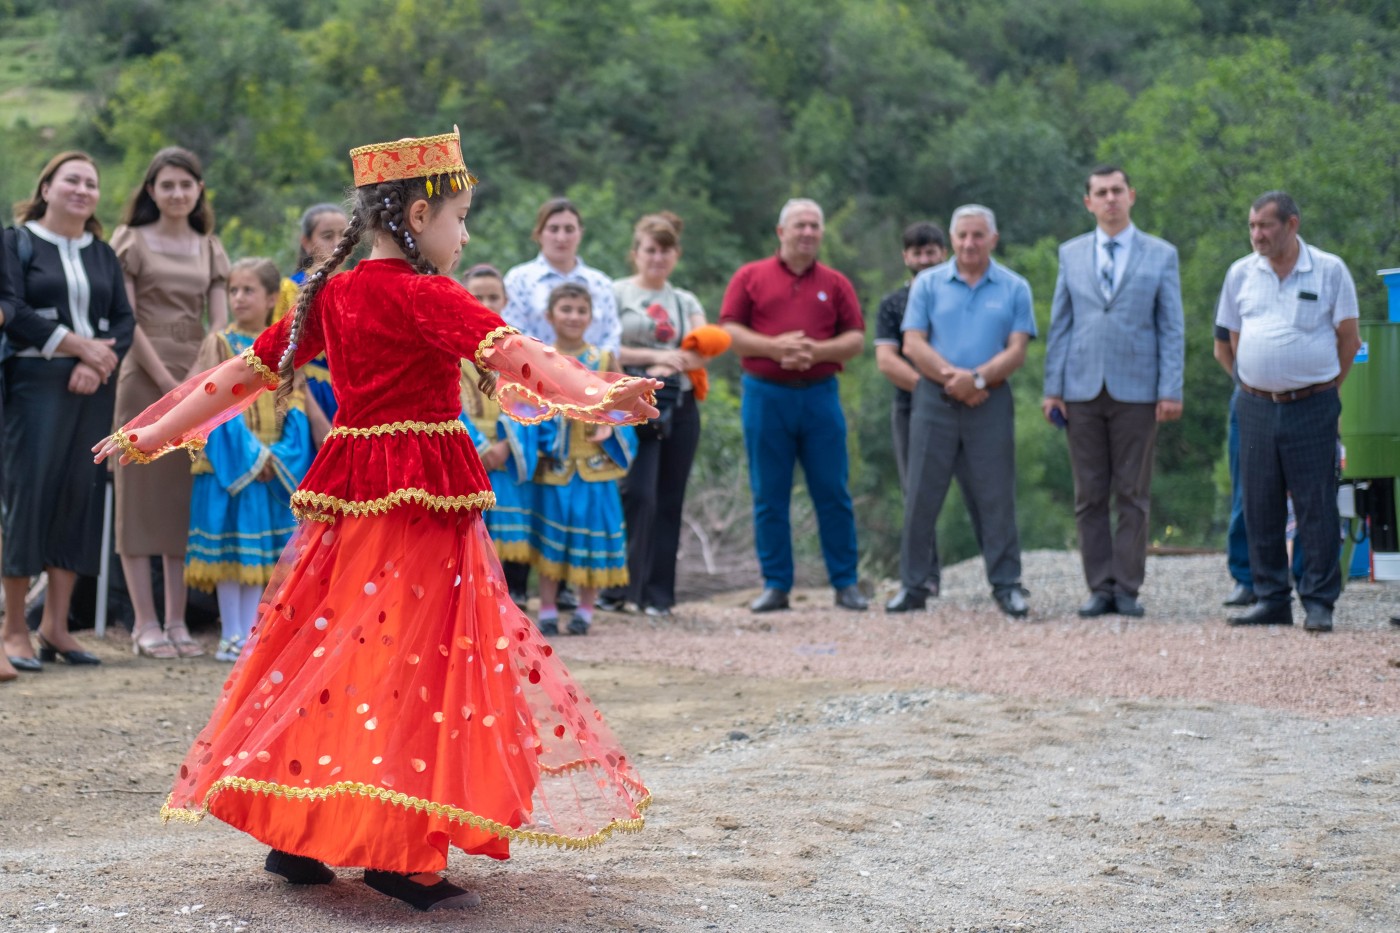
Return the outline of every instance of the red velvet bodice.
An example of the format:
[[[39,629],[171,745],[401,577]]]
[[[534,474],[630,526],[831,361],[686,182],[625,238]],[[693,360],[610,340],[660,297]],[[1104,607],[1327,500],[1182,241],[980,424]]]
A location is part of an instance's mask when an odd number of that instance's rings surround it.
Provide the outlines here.
[[[486,474],[460,421],[459,360],[474,358],[483,341],[505,324],[454,280],[440,275],[420,275],[403,260],[366,260],[327,282],[307,315],[294,358],[298,367],[325,351],[339,405],[333,428],[291,503],[299,518],[330,520],[334,514],[367,514],[408,502],[439,509],[488,507],[494,501]],[[288,340],[290,315],[261,335],[252,351],[274,373]]]

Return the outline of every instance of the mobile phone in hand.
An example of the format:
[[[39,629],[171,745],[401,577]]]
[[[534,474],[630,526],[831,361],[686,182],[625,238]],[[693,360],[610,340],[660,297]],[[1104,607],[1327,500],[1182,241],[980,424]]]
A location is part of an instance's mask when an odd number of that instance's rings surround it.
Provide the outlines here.
[[[1067,421],[1062,410],[1058,408],[1052,408],[1050,412],[1050,420],[1058,429],[1065,429],[1067,425]]]

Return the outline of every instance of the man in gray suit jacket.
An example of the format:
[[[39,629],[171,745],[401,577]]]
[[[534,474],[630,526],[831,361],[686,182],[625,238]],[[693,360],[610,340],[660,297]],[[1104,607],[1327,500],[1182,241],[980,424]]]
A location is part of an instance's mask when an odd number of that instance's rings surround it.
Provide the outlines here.
[[[1114,613],[1137,617],[1145,613],[1137,595],[1144,580],[1151,481],[1157,424],[1181,417],[1184,358],[1184,319],[1175,246],[1134,228],[1129,215],[1136,195],[1124,170],[1106,164],[1092,170],[1086,184],[1085,206],[1098,221],[1096,230],[1062,244],[1047,344],[1043,410],[1047,420],[1066,426],[1075,484],[1075,512],[1083,566],[1091,597],[1078,610],[1084,618]],[[1110,495],[1116,498],[1116,529],[1110,526]]]

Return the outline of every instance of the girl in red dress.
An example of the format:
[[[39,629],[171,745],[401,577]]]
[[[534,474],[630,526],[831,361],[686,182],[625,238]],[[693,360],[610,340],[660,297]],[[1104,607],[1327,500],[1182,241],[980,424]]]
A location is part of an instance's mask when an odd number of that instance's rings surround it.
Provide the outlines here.
[[[650,796],[598,711],[509,596],[480,513],[494,501],[483,468],[459,418],[460,358],[495,376],[501,408],[520,421],[537,422],[560,414],[602,424],[635,423],[654,416],[654,381],[592,371],[509,327],[445,274],[461,256],[474,183],[455,133],[352,149],[356,206],[336,252],[309,277],[294,311],[263,334],[245,353],[191,379],[93,449],[97,457],[145,463],[176,448],[199,449],[215,426],[242,412],[261,391],[290,392],[295,368],[325,352],[341,404],[332,429],[291,503],[301,524],[264,596],[257,626],[161,810],[164,820],[198,821],[208,812],[273,847],[265,867],[295,884],[333,881],[328,865],[364,867],[366,884],[421,909],[473,906],[480,898],[440,878],[450,844],[469,853],[507,859],[512,840],[585,849],[619,831],[640,829]],[[366,234],[372,239],[372,253],[351,271],[330,277]]]

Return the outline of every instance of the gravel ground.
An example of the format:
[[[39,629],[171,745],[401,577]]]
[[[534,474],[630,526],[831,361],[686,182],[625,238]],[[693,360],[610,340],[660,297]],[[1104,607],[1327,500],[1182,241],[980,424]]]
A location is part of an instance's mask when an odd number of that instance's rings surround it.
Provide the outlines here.
[[[1400,609],[1400,589],[1355,584],[1344,594],[1334,635],[1226,629],[1215,606],[1224,590],[1220,558],[1153,558],[1144,595],[1147,619],[1085,622],[1072,616],[1082,594],[1074,554],[1027,554],[1033,621],[1012,623],[993,610],[977,565],[950,567],[934,611],[903,617],[832,610],[826,590],[801,593],[800,610],[755,618],[741,608],[745,593],[687,606],[671,625],[636,616],[604,617],[588,639],[560,638],[559,649],[627,744],[656,797],[645,831],[584,854],[522,848],[505,864],[454,856],[449,873],[483,893],[483,907],[463,913],[419,915],[366,890],[349,870],[324,889],[290,890],[260,872],[262,849],[219,823],[163,828],[154,814],[193,732],[202,726],[226,669],[209,660],[162,664],[83,638],[108,661],[99,672],[57,667],[0,687],[0,929],[7,931],[407,931],[448,927],[500,931],[1049,931],[1392,932],[1400,928],[1400,696],[1400,635],[1386,620]]]

